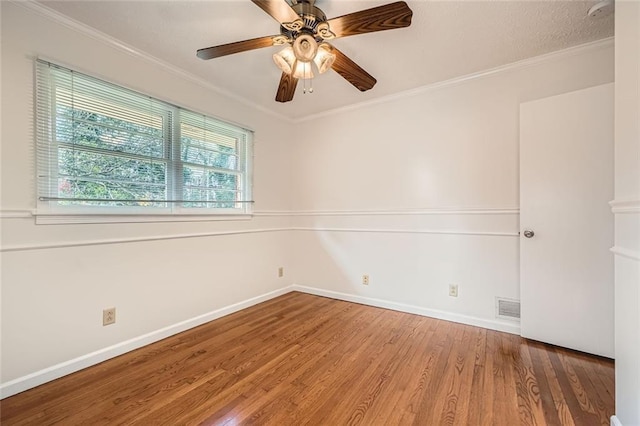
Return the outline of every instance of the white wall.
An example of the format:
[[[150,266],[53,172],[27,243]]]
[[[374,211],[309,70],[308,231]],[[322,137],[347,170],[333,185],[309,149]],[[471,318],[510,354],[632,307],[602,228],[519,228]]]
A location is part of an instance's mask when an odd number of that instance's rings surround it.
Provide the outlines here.
[[[0,218],[2,227],[2,384],[7,384],[41,370],[138,337],[273,291],[286,286],[286,278],[277,279],[277,267],[288,266],[288,231],[288,218],[280,216],[256,216],[250,220],[162,223],[83,225],[36,225],[29,211],[35,208],[33,116],[33,58],[39,55],[188,108],[242,124],[255,130],[254,195],[256,210],[288,210],[290,206],[287,150],[278,129],[288,123],[218,93],[138,55],[128,53],[101,39],[71,28],[15,3],[1,2],[2,22],[2,190]],[[106,327],[101,326],[102,309],[113,306],[117,308],[117,324]],[[215,235],[221,232],[242,232],[234,235]]]
[[[442,85],[353,110],[347,109],[298,123],[296,134],[306,135],[292,145],[292,194],[295,228],[294,281],[323,293],[378,303],[384,306],[407,305],[414,311],[518,333],[518,324],[497,320],[495,316],[495,296],[519,299],[518,176],[519,103],[613,81],[613,46],[610,41],[541,58],[479,77]],[[449,283],[459,284],[459,298],[448,297]],[[370,274],[369,286],[360,283],[362,274]]]
[[[607,41],[480,77],[421,91],[394,99],[293,124],[219,94],[165,68],[12,3],[0,2],[2,21],[2,187],[0,215],[2,230],[2,383],[29,379],[30,374],[114,345],[127,348],[128,340],[214,312],[284,287],[291,282],[312,287],[312,291],[346,297],[480,325],[517,332],[517,324],[495,320],[494,296],[518,298],[518,103],[613,81],[613,45]],[[29,211],[35,207],[32,119],[32,63],[37,54],[177,104],[249,126],[256,130],[254,189],[257,211],[268,212],[244,221],[87,225],[35,225]],[[114,326],[101,327],[101,309],[112,306],[117,307],[118,321]],[[446,296],[449,282],[461,286],[458,299]],[[276,279],[277,266],[286,266],[285,279]],[[298,141],[281,137],[292,132],[306,136]],[[372,276],[368,288],[360,284],[361,274]]]
[[[612,204],[612,209],[615,214],[615,302],[616,316],[615,320],[616,362],[616,417],[625,426],[640,425],[640,1],[617,1],[616,6],[615,29],[615,78],[616,82],[615,103],[615,200]]]

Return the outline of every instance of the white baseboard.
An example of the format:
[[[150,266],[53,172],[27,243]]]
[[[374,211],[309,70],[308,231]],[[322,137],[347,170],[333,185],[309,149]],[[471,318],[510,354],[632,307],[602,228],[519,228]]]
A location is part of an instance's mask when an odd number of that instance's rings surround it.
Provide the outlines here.
[[[292,285],[245,300],[169,326],[117,344],[26,375],[0,385],[0,399],[8,397],[115,357],[219,318],[293,291],[297,291],[310,294],[404,312],[510,333],[519,335],[520,331],[519,325],[497,320],[489,320],[389,301],[298,285]],[[612,425],[622,426],[619,422],[615,424],[612,416]]]
[[[520,335],[520,328],[519,323],[512,323],[505,321],[495,320],[491,320],[432,309],[385,300],[327,290],[299,285],[293,285],[290,290],[352,302],[372,306],[384,308],[433,318],[445,320],[513,334]]]
[[[622,424],[614,414],[610,419],[610,425],[613,426],[623,426]]]
[[[260,295],[192,318],[120,343],[58,364],[10,381],[0,385],[0,399],[5,398],[91,366],[179,333],[257,304],[274,298],[292,291],[292,287],[288,286],[283,288]]]

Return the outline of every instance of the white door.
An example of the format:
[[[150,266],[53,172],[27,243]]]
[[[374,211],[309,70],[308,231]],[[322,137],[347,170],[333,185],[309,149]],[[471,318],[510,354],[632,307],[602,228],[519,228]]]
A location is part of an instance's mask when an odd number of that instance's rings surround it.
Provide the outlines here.
[[[614,311],[613,258],[609,250],[614,241],[613,217],[608,202],[614,198],[614,163],[613,83],[521,104],[520,113],[520,272],[521,298],[521,333],[524,337],[607,357],[614,356]]]

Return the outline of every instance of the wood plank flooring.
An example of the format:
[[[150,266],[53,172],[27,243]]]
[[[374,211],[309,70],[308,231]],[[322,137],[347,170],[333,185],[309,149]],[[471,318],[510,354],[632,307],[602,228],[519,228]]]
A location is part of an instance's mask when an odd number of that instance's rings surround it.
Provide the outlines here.
[[[255,306],[1,401],[1,425],[105,425],[126,424],[149,425],[390,425],[607,425],[614,410],[614,370],[613,361],[523,339],[517,336],[459,324],[294,292]]]

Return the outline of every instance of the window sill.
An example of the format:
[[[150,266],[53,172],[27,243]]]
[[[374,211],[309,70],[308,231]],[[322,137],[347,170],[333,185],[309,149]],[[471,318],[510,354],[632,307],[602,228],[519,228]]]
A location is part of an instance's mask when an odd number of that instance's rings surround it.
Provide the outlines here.
[[[116,213],[78,212],[44,211],[40,210],[33,213],[36,224],[40,225],[63,224],[94,224],[117,223],[144,223],[167,222],[192,222],[215,221],[233,221],[248,220],[252,219],[253,215],[249,213]]]

